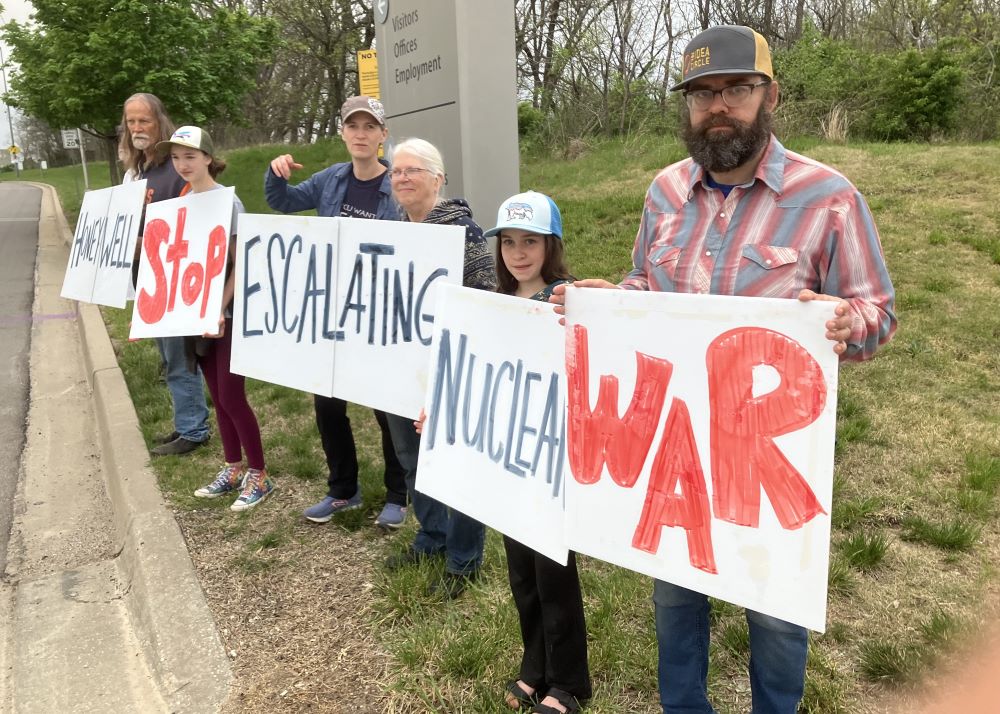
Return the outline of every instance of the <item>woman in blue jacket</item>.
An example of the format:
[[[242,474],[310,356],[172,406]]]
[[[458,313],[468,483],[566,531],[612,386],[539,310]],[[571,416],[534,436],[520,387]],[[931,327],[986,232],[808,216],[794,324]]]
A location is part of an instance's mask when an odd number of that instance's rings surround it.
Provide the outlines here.
[[[401,218],[400,210],[392,195],[387,163],[378,157],[379,149],[388,136],[383,105],[377,100],[364,95],[348,98],[341,108],[342,129],[341,134],[352,161],[332,165],[294,186],[287,183],[292,173],[302,168],[289,153],[275,157],[265,175],[265,198],[271,208],[284,214],[315,209],[319,216],[396,220]],[[337,513],[359,508],[363,505],[358,480],[358,463],[355,443],[345,400],[314,395],[316,420],[329,470],[328,493],[322,500],[306,509],[303,514],[310,522],[325,523]],[[404,470],[396,457],[385,413],[374,410],[382,435],[382,448],[385,465],[386,504],[376,520],[376,525],[384,529],[398,529],[405,521],[407,510],[407,493]]]

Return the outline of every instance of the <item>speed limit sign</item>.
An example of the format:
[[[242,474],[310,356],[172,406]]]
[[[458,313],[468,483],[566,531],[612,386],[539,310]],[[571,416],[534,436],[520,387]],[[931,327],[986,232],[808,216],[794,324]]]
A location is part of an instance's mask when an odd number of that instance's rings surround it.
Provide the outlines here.
[[[63,129],[61,132],[63,147],[66,149],[75,149],[79,147],[77,130],[74,129],[68,130]]]

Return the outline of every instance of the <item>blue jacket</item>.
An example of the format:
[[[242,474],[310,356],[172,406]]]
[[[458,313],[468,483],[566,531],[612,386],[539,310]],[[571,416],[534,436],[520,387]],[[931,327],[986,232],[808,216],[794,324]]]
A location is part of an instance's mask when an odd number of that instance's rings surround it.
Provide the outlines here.
[[[332,217],[340,216],[352,168],[352,162],[337,163],[317,173],[295,186],[290,186],[286,180],[274,174],[269,167],[266,169],[264,185],[266,201],[271,208],[286,214],[315,209],[319,216]],[[392,197],[388,170],[384,175],[379,190],[380,194],[376,217],[381,220],[400,220],[402,216],[400,209]],[[379,162],[388,167],[388,163],[380,158]]]

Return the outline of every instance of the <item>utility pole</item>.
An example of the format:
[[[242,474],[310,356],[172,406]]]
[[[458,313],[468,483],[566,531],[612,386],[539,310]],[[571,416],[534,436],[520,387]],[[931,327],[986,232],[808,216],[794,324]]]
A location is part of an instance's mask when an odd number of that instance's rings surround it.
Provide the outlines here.
[[[3,89],[5,95],[8,90],[5,67],[5,61],[3,55],[3,45],[0,43],[0,74],[3,80]],[[12,122],[10,107],[4,102],[7,113],[8,123],[12,145],[16,146],[16,142],[14,138],[14,132]],[[20,165],[15,159],[15,155],[11,153],[11,159],[14,164],[17,178],[20,178]]]

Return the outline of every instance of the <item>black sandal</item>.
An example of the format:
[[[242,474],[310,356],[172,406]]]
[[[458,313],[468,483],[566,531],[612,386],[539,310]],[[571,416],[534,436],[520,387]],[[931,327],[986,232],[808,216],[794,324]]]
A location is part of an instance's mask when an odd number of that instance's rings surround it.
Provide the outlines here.
[[[515,710],[527,710],[533,706],[537,705],[539,701],[539,696],[537,688],[533,693],[529,694],[519,685],[517,680],[512,680],[507,685],[504,702],[508,708]]]
[[[553,697],[565,708],[566,714],[577,714],[580,710],[580,702],[576,697],[562,690],[555,688],[550,688],[545,695],[547,697]],[[529,711],[533,714],[563,714],[559,710],[551,706],[538,703]]]

